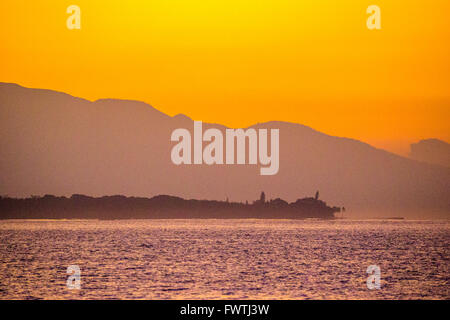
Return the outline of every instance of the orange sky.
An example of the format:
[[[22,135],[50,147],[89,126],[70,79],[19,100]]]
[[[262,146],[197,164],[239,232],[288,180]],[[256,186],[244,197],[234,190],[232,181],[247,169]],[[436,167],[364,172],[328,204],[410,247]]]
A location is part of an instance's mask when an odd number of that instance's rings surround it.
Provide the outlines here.
[[[329,0],[304,1],[298,0],[214,0],[105,1],[81,0],[1,0],[0,5],[0,81],[17,83],[29,87],[53,89],[92,100],[108,97],[142,100],[170,115],[184,113],[197,120],[222,123],[234,127],[242,127],[269,120],[283,120],[301,123],[332,135],[351,137],[403,154],[407,153],[409,143],[432,137],[450,141],[449,119],[450,115],[450,1],[399,0],[395,1]],[[74,3],[82,9],[81,30],[67,30],[66,25],[66,7]],[[381,7],[382,30],[368,30],[366,26],[366,9],[371,3]]]

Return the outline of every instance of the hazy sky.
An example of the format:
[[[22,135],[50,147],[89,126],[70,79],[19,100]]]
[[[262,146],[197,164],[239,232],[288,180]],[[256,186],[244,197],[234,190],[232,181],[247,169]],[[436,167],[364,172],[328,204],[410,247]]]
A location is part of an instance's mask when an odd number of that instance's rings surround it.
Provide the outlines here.
[[[214,0],[105,1],[79,0],[1,0],[0,5],[0,81],[61,91],[92,100],[108,97],[142,100],[170,115],[184,113],[197,120],[222,123],[234,127],[242,127],[269,120],[283,120],[301,123],[332,135],[352,137],[395,152],[407,153],[408,144],[423,138],[434,137],[449,141],[450,97],[450,1],[398,0],[394,1],[330,0],[303,1],[299,0]],[[373,3],[381,8],[381,30],[368,30],[366,26],[366,8]],[[81,7],[81,30],[70,30],[66,28],[67,8],[71,3]]]

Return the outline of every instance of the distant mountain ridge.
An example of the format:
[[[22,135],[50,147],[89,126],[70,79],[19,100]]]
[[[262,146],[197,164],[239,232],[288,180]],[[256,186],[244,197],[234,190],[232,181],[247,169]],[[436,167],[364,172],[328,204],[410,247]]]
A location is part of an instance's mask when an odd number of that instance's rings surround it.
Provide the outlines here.
[[[257,166],[243,165],[204,165],[176,166],[171,162],[170,153],[174,143],[170,141],[171,132],[177,128],[193,129],[193,121],[186,115],[169,116],[142,102],[129,100],[101,99],[93,102],[50,90],[24,88],[15,84],[0,83],[0,194],[15,197],[50,194],[69,196],[78,193],[96,196],[119,194],[148,197],[158,194],[175,194],[185,198],[245,200],[255,198],[259,190],[264,190],[275,198],[283,198],[292,201],[299,195],[308,195],[319,189],[323,197],[333,204],[346,207],[350,215],[370,212],[377,216],[404,215],[411,217],[450,217],[450,169],[420,162],[389,153],[353,139],[333,137],[299,124],[278,121],[255,124],[253,128],[280,128],[280,170],[275,176],[260,176]],[[225,125],[203,123],[204,128],[214,127],[225,131]]]
[[[411,145],[410,158],[419,161],[450,167],[450,144],[438,139],[425,139]]]

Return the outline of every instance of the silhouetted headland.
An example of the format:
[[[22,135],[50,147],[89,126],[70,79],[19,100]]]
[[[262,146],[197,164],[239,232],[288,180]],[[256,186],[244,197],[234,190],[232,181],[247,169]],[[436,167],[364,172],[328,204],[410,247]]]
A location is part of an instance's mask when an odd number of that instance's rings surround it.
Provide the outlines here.
[[[201,219],[242,219],[246,218],[261,219],[304,219],[308,218],[331,219],[335,218],[334,213],[342,211],[340,207],[330,207],[323,201],[318,199],[318,191],[315,197],[302,198],[290,203],[280,198],[266,201],[264,191],[259,199],[251,203],[244,203],[224,201],[198,200],[192,199],[188,200],[178,197],[166,195],[159,195],[152,198],[128,197],[120,195],[99,197],[98,198],[74,193],[70,198],[47,195],[40,197],[35,196],[21,199],[6,197],[0,197],[0,219],[188,219],[192,218]]]

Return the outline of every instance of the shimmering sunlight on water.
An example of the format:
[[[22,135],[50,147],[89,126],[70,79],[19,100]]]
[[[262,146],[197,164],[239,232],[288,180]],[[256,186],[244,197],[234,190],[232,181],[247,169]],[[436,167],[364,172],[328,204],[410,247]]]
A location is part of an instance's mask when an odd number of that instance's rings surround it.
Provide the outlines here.
[[[348,299],[352,298],[385,299],[449,299],[449,263],[450,221],[351,221],[347,220],[327,221],[265,220],[182,220],[52,221],[10,220],[0,222],[0,299],[29,299],[218,299]],[[378,265],[381,269],[381,290],[368,290],[366,284],[368,265]],[[68,265],[78,265],[81,270],[81,290],[69,290],[66,286]]]

